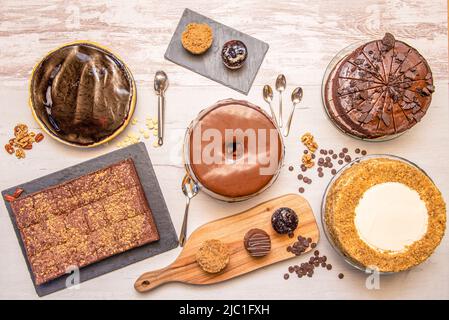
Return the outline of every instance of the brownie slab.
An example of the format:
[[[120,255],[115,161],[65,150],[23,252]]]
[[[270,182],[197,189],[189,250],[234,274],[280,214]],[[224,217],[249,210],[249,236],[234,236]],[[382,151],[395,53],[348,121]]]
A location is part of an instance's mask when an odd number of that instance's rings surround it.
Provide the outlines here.
[[[159,240],[159,234],[132,159],[127,159],[80,177],[26,196],[12,202],[11,207],[17,223],[36,285],[40,285],[65,274],[68,267],[76,266],[80,268],[124,251]]]

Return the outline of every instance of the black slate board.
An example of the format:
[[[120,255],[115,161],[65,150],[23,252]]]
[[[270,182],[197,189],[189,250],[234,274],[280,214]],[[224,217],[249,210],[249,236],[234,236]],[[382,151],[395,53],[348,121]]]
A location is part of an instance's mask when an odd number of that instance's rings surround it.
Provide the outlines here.
[[[178,247],[178,239],[168,210],[144,143],[142,142],[104,155],[20,185],[15,186],[2,191],[2,195],[14,193],[17,187],[23,188],[26,193],[33,193],[44,189],[87,174],[129,158],[133,159],[139,177],[160,235],[160,240],[116,255],[80,269],[80,282],[83,282],[131,264]],[[41,285],[34,286],[38,296],[43,296],[66,288],[67,276],[63,276]],[[24,246],[9,202],[4,201],[10,216],[31,276],[33,278],[30,266],[26,257]]]
[[[269,48],[268,44],[253,37],[229,27],[197,13],[189,9],[185,9],[171,40],[164,57],[168,60],[215,81],[247,95]],[[213,42],[211,47],[202,55],[193,55],[183,48],[181,41],[181,37],[186,25],[193,22],[207,24],[212,28],[213,34]],[[244,64],[240,69],[234,70],[230,70],[223,64],[221,56],[221,49],[225,42],[233,39],[243,41],[248,49],[248,57]]]

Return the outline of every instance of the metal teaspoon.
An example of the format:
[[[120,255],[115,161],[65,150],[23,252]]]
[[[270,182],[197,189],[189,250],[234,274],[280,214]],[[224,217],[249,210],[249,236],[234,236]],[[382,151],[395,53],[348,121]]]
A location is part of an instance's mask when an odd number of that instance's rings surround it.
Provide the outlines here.
[[[273,91],[271,87],[272,86],[266,85],[263,88],[263,97],[264,99],[268,104],[269,105],[272,117],[275,122],[275,123],[279,125],[278,120],[277,122],[276,116],[274,110],[272,106],[273,96]]]
[[[284,137],[287,137],[289,134],[290,129],[293,116],[295,109],[296,104],[297,104],[302,101],[303,95],[303,91],[301,87],[298,87],[294,89],[291,95],[292,105],[290,113],[284,132]]]
[[[282,108],[283,110],[282,103],[282,94],[286,87],[286,79],[284,75],[283,74],[279,74],[276,80],[275,87],[276,89],[279,93],[279,114],[278,112],[279,120],[279,127],[281,127],[282,129],[283,123],[283,117]]]
[[[165,98],[164,93],[168,86],[168,77],[164,71],[160,70],[156,72],[154,80],[154,89],[158,97],[158,143],[160,147],[163,143],[164,133],[164,128],[165,102]]]
[[[183,247],[186,239],[187,227],[188,214],[190,202],[191,199],[198,194],[199,190],[199,187],[197,183],[187,174],[186,174],[183,179],[182,184],[182,190],[184,194],[186,197],[186,205],[181,232],[179,238],[179,242],[181,247]]]

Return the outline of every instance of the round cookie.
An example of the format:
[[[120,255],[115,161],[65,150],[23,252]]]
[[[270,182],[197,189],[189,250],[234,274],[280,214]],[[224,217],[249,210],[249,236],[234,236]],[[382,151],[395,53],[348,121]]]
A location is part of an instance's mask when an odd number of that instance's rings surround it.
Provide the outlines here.
[[[197,55],[203,54],[205,52],[211,47],[213,40],[213,34],[212,30],[210,26],[206,24],[193,23],[189,23],[185,28],[182,34],[181,41],[184,48],[191,53]]]
[[[229,263],[230,253],[226,245],[219,240],[212,239],[204,242],[199,249],[196,254],[196,258],[197,262],[201,268],[205,271],[209,273],[217,273],[223,270],[227,265]]]
[[[271,250],[271,239],[269,235],[263,230],[256,228],[248,230],[244,237],[244,246],[250,255],[254,257],[262,257],[267,255]]]

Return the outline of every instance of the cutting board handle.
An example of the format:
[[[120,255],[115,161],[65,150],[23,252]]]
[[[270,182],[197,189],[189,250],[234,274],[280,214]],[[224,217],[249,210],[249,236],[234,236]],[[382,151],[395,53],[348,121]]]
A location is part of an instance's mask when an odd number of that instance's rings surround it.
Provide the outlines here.
[[[135,289],[139,292],[144,292],[149,291],[163,284],[170,282],[175,282],[181,279],[177,279],[176,274],[171,266],[168,267],[145,273],[140,276],[136,281],[134,285]]]

